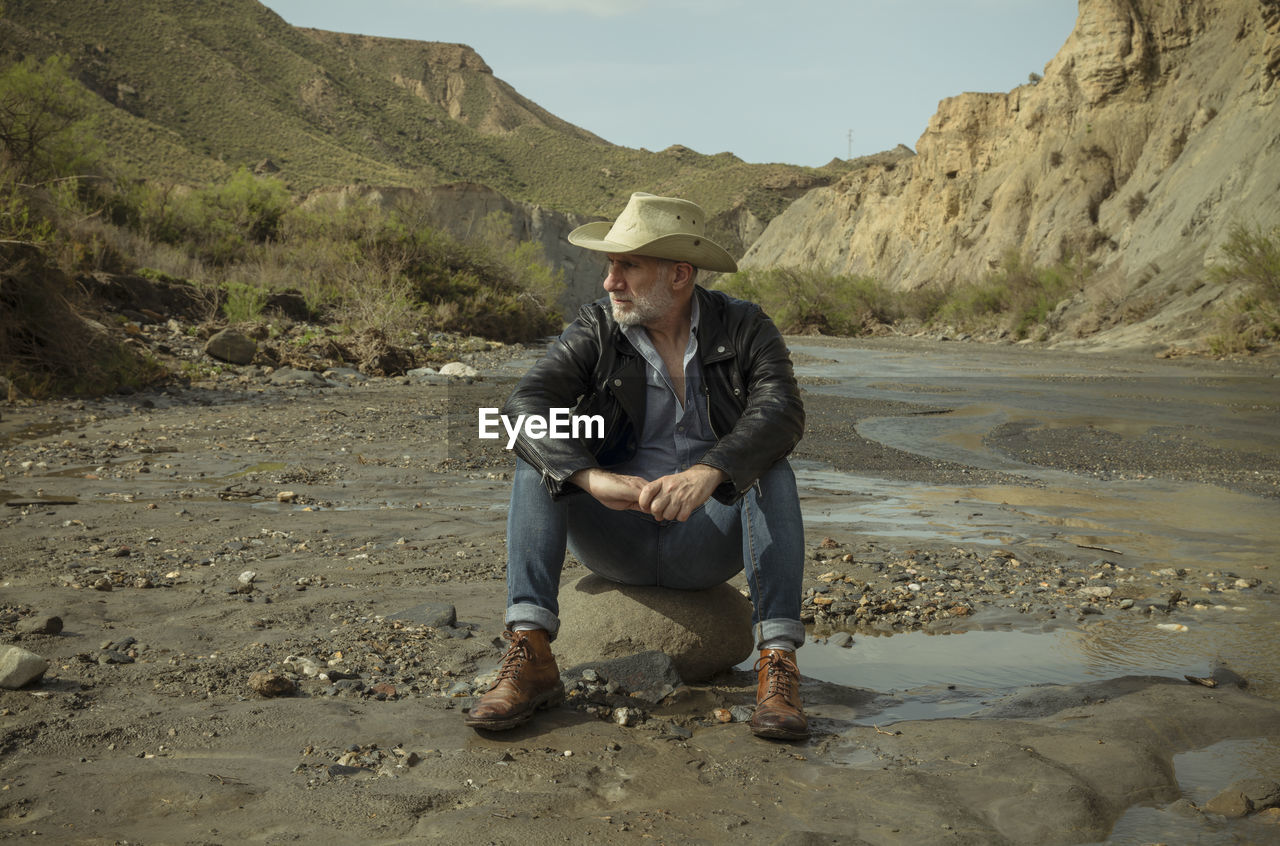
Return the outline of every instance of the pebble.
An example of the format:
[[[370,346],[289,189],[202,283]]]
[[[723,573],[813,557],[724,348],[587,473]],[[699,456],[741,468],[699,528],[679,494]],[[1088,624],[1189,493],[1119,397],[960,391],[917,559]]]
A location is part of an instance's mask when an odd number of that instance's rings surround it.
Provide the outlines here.
[[[248,684],[250,689],[259,694],[269,698],[292,695],[297,689],[296,683],[283,674],[267,671],[261,671],[250,674]]]
[[[439,370],[440,375],[458,378],[474,378],[480,375],[479,371],[475,368],[464,363],[455,361],[443,365]]]
[[[53,635],[59,634],[63,629],[63,621],[59,616],[47,614],[37,614],[20,621],[15,628],[19,633]]]
[[[48,668],[49,664],[47,660],[34,653],[16,646],[0,646],[0,688],[9,689],[19,689],[40,679]]]
[[[635,726],[644,720],[645,716],[644,712],[637,708],[625,707],[620,707],[613,710],[613,721],[620,726],[627,727]]]

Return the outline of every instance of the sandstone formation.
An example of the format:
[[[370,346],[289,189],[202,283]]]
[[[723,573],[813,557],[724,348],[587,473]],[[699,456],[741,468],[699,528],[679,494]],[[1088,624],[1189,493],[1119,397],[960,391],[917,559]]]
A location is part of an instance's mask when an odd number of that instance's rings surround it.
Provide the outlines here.
[[[916,153],[874,157],[830,187],[814,189],[775,218],[744,258],[743,266],[816,266],[833,272],[870,275],[903,290],[981,279],[1012,252],[1039,265],[1076,255],[1099,268],[1085,287],[1056,317],[1059,340],[1094,333],[1111,344],[1140,344],[1202,333],[1208,304],[1224,292],[1203,279],[1233,225],[1272,226],[1280,222],[1280,117],[1276,109],[1280,68],[1280,0],[1080,0],[1077,26],[1039,80],[1005,93],[966,93],[943,101],[916,145]]]
[[[486,134],[499,134],[527,125],[537,125],[603,144],[602,139],[557,117],[521,95],[507,83],[497,78],[482,57],[467,45],[387,38],[300,28],[301,32],[320,42],[335,47],[361,66],[409,91],[421,99],[443,108],[450,117]]]

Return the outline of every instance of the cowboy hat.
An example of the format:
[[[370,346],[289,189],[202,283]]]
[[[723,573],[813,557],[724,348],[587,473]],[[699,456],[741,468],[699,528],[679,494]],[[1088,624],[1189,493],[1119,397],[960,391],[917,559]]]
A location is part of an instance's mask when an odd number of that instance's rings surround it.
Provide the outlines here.
[[[632,194],[626,207],[615,222],[601,221],[586,224],[575,229],[568,236],[569,243],[594,251],[621,254],[634,254],[689,263],[696,267],[719,272],[736,272],[736,262],[728,252],[705,236],[705,213],[701,207],[690,201],[637,192]]]

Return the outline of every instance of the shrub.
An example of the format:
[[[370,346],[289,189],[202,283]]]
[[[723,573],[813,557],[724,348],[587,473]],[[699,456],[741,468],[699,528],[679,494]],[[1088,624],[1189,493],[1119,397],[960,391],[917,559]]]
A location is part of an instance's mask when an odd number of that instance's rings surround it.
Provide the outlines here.
[[[1208,272],[1211,282],[1238,288],[1241,293],[1218,313],[1218,331],[1207,338],[1210,350],[1216,354],[1242,353],[1256,350],[1280,338],[1280,225],[1267,231],[1260,227],[1252,228],[1237,223],[1232,229],[1222,251],[1224,257]]]
[[[1051,266],[1031,266],[1017,252],[1007,253],[999,268],[987,278],[975,283],[956,285],[937,310],[935,319],[965,327],[971,331],[999,327],[1010,330],[1019,338],[1026,337],[1032,327],[1044,323],[1055,307],[1072,293],[1083,288],[1092,268],[1077,260],[1068,259]]]
[[[69,71],[71,61],[65,56],[53,56],[41,61],[28,57],[0,73],[0,147],[3,157],[0,163],[13,180],[28,187],[34,184],[96,171],[102,156],[102,145],[94,139],[89,118],[89,93],[73,79]]]
[[[857,335],[874,325],[894,322],[902,316],[898,295],[871,278],[829,274],[816,269],[772,268],[767,270],[745,269],[721,279],[716,287],[732,295],[758,303],[783,331],[792,333],[816,331],[826,334]]]

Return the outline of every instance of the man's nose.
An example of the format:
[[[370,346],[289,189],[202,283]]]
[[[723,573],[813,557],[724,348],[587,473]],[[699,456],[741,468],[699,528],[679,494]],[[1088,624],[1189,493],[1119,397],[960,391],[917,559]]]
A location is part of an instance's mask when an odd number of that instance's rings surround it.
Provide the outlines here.
[[[610,265],[603,284],[604,290],[611,292],[619,290],[623,287],[622,275],[616,272],[614,267]]]

